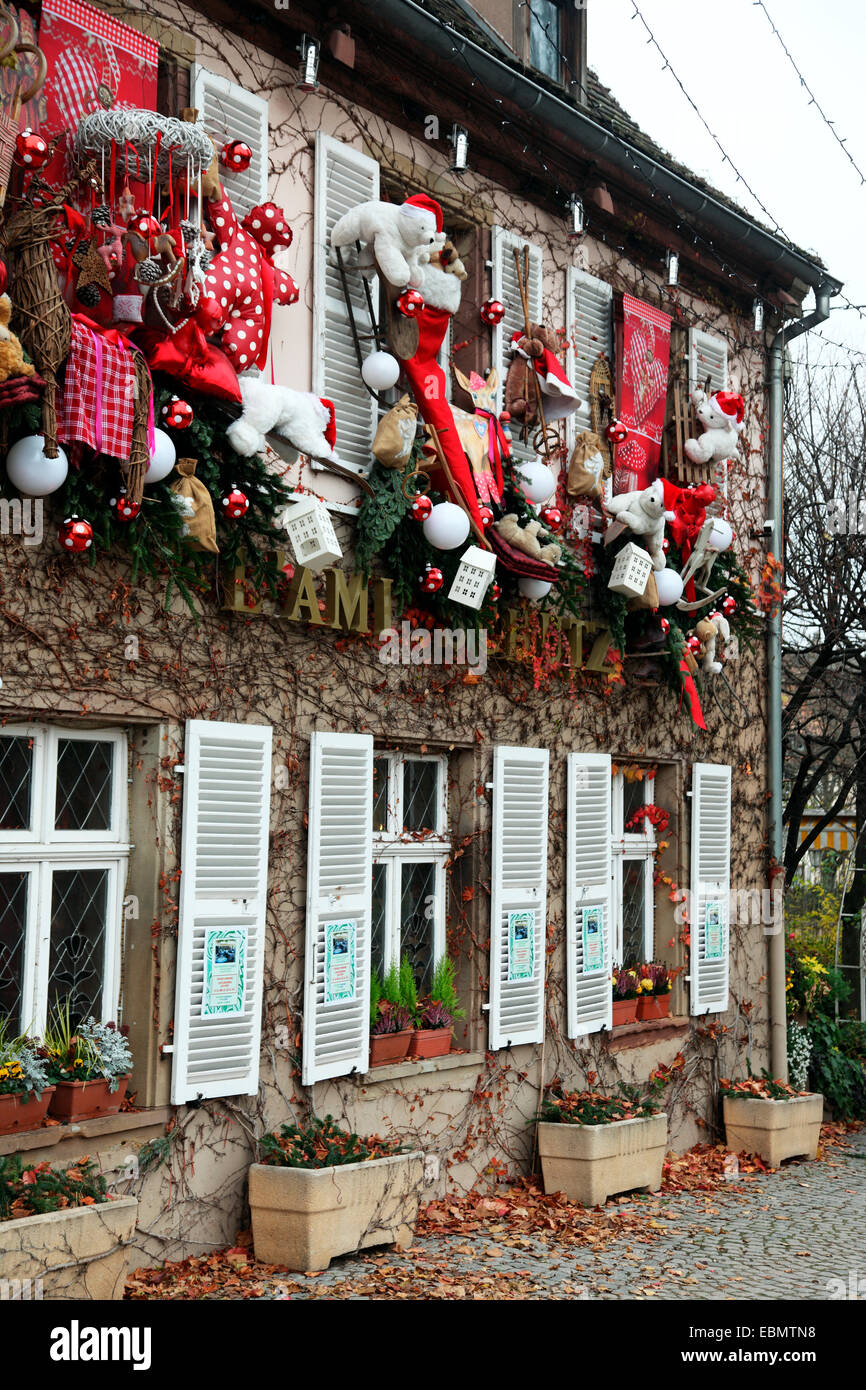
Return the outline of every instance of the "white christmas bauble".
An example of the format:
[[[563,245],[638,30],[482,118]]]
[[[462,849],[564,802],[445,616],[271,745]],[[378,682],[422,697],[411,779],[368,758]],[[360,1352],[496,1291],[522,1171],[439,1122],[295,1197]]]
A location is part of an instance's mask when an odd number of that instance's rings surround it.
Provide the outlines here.
[[[373,351],[363,362],[361,368],[361,374],[364,381],[373,391],[380,391],[387,390],[395,385],[399,377],[400,371],[400,364],[392,354],[382,351]]]
[[[36,497],[47,496],[61,487],[67,478],[68,470],[68,459],[62,448],[58,448],[58,456],[54,459],[46,458],[44,451],[44,438],[39,435],[23,437],[9,449],[6,461],[7,474],[11,483],[22,493]]]
[[[552,586],[550,582],[542,581],[534,578],[526,577],[520,577],[518,580],[518,587],[521,594],[526,597],[535,600],[543,599],[549,592]]]
[[[154,449],[150,457],[150,463],[145,475],[144,484],[148,486],[165,479],[175,466],[176,458],[176,450],[171,438],[162,430],[156,428]]]
[[[714,518],[713,523],[713,528],[709,536],[708,544],[711,549],[722,552],[729,548],[733,540],[733,532],[729,523],[724,518]]]
[[[469,535],[470,525],[469,517],[462,508],[451,502],[444,502],[435,505],[423,525],[423,532],[428,542],[437,549],[444,550],[454,549],[462,545]]]
[[[552,470],[538,458],[527,462],[519,463],[516,470],[516,480],[529,501],[536,504],[544,502],[552,495],[556,487],[556,478]]]
[[[669,567],[659,571],[654,571],[654,576],[658,592],[659,606],[670,606],[674,604],[682,597],[684,585],[680,575]]]

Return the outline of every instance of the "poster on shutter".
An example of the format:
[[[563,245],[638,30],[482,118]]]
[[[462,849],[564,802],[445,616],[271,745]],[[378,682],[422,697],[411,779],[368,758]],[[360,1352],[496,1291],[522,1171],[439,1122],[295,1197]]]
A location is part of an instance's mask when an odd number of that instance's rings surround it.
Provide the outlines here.
[[[204,957],[204,975],[201,1016],[236,1016],[243,1012],[247,940],[246,928],[219,928],[205,928]]]
[[[512,981],[533,979],[535,969],[535,910],[509,912],[508,927],[508,980]]]
[[[724,921],[722,913],[722,904],[717,901],[708,901],[706,907],[705,932],[705,960],[718,960],[723,958],[724,950]]]
[[[618,417],[629,432],[627,440],[616,447],[614,475],[614,493],[645,489],[657,478],[665,415],[670,349],[671,317],[652,306],[624,293],[617,301]]]
[[[356,950],[357,926],[355,920],[328,924],[326,928],[324,995],[324,1004],[352,1002],[356,996]]]
[[[583,974],[599,972],[605,968],[604,951],[604,914],[602,906],[583,908],[582,917]]]

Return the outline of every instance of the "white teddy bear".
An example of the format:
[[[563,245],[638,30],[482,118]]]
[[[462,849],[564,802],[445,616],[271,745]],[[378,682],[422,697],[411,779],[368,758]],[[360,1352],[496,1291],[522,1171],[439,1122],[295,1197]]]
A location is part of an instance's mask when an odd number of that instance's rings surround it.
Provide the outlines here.
[[[261,377],[243,375],[238,378],[244,408],[243,415],[226,429],[226,436],[237,453],[245,457],[265,451],[267,444],[265,435],[273,430],[305,455],[338,463],[339,457],[334,446],[335,430],[333,407],[314,394],[272,384]]]
[[[685,454],[691,462],[698,464],[718,463],[735,456],[739,447],[739,437],[744,428],[744,402],[742,396],[728,391],[719,391],[710,397],[700,388],[691,393],[691,400],[696,409],[698,420],[704,431],[700,439],[689,439],[685,441]]]
[[[647,488],[615,495],[610,501],[604,504],[607,511],[615,516],[616,520],[624,523],[637,535],[643,536],[655,571],[666,568],[666,558],[662,547],[666,514],[663,483],[659,478]]]
[[[423,284],[425,263],[445,245],[441,210],[433,200],[423,195],[414,195],[401,205],[372,201],[357,205],[336,222],[331,234],[331,245],[334,250],[350,246],[359,241],[369,246],[379,270],[389,284],[397,288],[408,286],[419,288]]]

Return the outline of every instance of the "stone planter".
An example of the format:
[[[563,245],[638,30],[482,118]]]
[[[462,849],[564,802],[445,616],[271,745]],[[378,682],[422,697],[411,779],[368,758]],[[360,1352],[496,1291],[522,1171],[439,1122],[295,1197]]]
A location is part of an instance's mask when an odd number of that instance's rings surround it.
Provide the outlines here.
[[[120,1078],[116,1090],[110,1091],[110,1082],[102,1077],[88,1081],[57,1081],[49,1106],[49,1115],[64,1123],[75,1123],[81,1120],[116,1114],[119,1110],[126,1093],[129,1076]]]
[[[641,997],[637,1002],[637,1017],[638,1021],[667,1017],[670,1009],[670,992],[662,995],[649,995]]]
[[[113,1300],[122,1298],[127,1271],[130,1243],[136,1222],[139,1201],[132,1197],[123,1197],[113,1201],[26,1217],[0,1223],[0,1283],[8,1280],[13,1291],[24,1280],[30,1280],[33,1296],[54,1300]]]
[[[423,1153],[406,1153],[355,1164],[311,1170],[259,1164],[252,1165],[249,1174],[249,1195],[255,1256],[259,1260],[297,1271],[324,1270],[335,1256],[376,1245],[394,1243],[401,1249],[411,1244],[424,1174]]]
[[[370,1058],[369,1065],[373,1067],[398,1062],[406,1058],[414,1031],[410,1028],[387,1034],[370,1034]]]
[[[628,1000],[614,1000],[612,1004],[612,1026],[615,1027],[634,1022],[637,1016],[638,999]]]
[[[824,1100],[822,1095],[815,1093],[786,1100],[775,1100],[727,1094],[722,1097],[727,1147],[734,1153],[745,1152],[758,1155],[775,1168],[786,1158],[795,1157],[815,1158],[823,1116]]]
[[[416,1029],[413,1033],[409,1047],[408,1057],[423,1059],[447,1055],[451,1050],[452,1032],[450,1028],[440,1028],[436,1029]]]
[[[662,1167],[667,1144],[667,1114],[597,1125],[584,1125],[544,1122],[538,1123],[538,1146],[546,1193],[563,1192],[568,1199],[588,1207],[600,1206],[612,1195],[631,1190],[658,1191],[661,1185]]]
[[[0,1095],[0,1136],[23,1130],[30,1130],[40,1128],[47,1111],[50,1100],[55,1088],[47,1085],[41,1093],[41,1099],[37,1099],[34,1092],[12,1093]]]

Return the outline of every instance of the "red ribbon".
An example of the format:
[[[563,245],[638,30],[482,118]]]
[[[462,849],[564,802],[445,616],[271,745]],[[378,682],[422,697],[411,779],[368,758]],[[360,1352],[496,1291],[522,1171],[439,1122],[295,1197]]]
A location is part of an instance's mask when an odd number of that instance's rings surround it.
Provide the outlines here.
[[[475,414],[487,419],[488,427],[488,455],[500,495],[504,488],[504,481],[502,467],[502,460],[508,458],[510,453],[510,446],[496,414],[492,411],[476,406]]]
[[[683,689],[688,699],[690,713],[692,720],[697,727],[706,730],[706,726],[695,682],[690,672],[686,658],[682,657],[680,661],[680,670]]]

